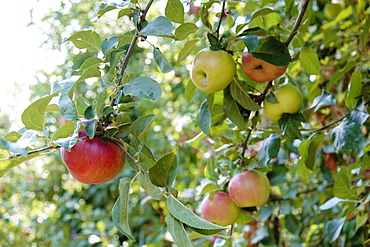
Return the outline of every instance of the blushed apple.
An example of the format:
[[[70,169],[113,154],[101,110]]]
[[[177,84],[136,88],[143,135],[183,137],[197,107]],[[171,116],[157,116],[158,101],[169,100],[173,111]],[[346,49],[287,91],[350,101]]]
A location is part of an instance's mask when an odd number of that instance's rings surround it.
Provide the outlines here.
[[[267,101],[267,99],[264,100],[264,111],[267,118],[271,121],[277,123],[284,113],[292,114],[296,114],[301,110],[303,103],[303,97],[301,93],[297,87],[287,84],[279,88],[274,94],[278,102],[279,103],[272,103]]]
[[[267,203],[270,193],[270,184],[268,178],[264,174],[256,170],[251,171],[245,171],[238,174],[232,177],[229,182],[228,189],[229,194],[232,201],[240,208],[261,206]]]
[[[89,184],[97,184],[104,183],[111,180],[117,176],[123,168],[125,164],[126,158],[126,153],[114,143],[96,136],[92,139],[88,138],[85,130],[81,130],[79,133],[79,138],[85,138],[72,147],[70,151],[62,148],[61,152],[61,156],[64,163],[73,177],[79,182]]]
[[[236,72],[236,64],[234,60],[229,53],[223,50],[219,50],[215,51],[208,49],[204,49],[197,54],[192,64],[191,73],[191,79],[196,87],[205,92],[210,93],[214,93],[222,90],[228,86],[232,80]]]
[[[287,68],[287,66],[280,66],[274,65],[263,60],[255,57],[251,54],[245,52],[242,56],[242,68],[245,74],[251,79],[258,82],[266,82],[277,79],[279,77],[284,74]]]
[[[240,209],[232,201],[227,193],[219,191],[213,192],[207,195],[203,200],[201,206],[201,210],[203,218],[208,221],[221,226],[225,226],[233,224],[237,219],[239,215]]]

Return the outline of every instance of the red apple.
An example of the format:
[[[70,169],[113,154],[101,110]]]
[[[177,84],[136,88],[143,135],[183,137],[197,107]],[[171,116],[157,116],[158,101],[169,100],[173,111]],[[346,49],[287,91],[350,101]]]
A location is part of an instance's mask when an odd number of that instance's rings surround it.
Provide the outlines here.
[[[61,153],[62,159],[72,176],[79,182],[89,184],[97,184],[109,181],[117,176],[123,168],[126,160],[126,155],[122,149],[112,142],[103,139],[97,136],[92,139],[86,138],[79,142],[68,151],[62,147]],[[87,135],[85,130],[81,130],[79,133],[80,138],[86,137]]]
[[[246,75],[251,79],[258,82],[265,82],[273,80],[279,77],[284,74],[287,68],[287,66],[280,66],[274,65],[263,60],[255,57],[252,54],[246,53],[242,55],[242,68]]]
[[[240,210],[231,200],[227,193],[218,191],[219,192],[213,192],[206,196],[203,200],[201,206],[201,210],[203,218],[208,221],[221,226],[226,226],[234,223],[237,219],[239,215]]]
[[[270,193],[270,184],[268,178],[262,173],[256,170],[251,171],[245,171],[234,176],[231,179],[228,186],[228,191],[231,199],[237,206],[242,208],[246,207],[250,207],[261,206],[267,203]]]

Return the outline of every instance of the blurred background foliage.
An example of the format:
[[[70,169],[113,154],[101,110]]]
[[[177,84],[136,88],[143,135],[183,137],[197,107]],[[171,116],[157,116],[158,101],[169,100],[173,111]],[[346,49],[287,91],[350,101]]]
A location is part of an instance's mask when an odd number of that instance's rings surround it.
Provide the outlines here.
[[[128,165],[117,178],[107,183],[98,185],[84,185],[75,181],[62,163],[59,154],[55,153],[28,161],[13,169],[0,179],[0,246],[172,246],[163,220],[167,212],[164,204],[151,200],[135,181],[130,196],[130,222],[136,243],[129,242],[114,226],[111,217],[111,210],[119,193],[117,186],[120,177],[133,176],[134,172]],[[236,225],[233,246],[269,246],[274,246],[277,240],[285,246],[361,246],[369,235],[369,221],[366,217],[364,224],[358,224],[359,218],[355,210],[346,220],[339,241],[329,244],[325,231],[326,222],[342,216],[343,212],[354,206],[344,203],[324,211],[318,207],[334,196],[332,189],[338,165],[344,169],[356,163],[356,158],[370,155],[361,149],[368,144],[370,125],[368,120],[361,128],[363,135],[360,149],[335,152],[331,142],[324,143],[324,148],[318,152],[317,166],[313,176],[308,182],[297,176],[297,143],[288,141],[283,144],[278,157],[270,165],[271,169],[268,173],[272,186],[272,195],[269,204],[251,216],[258,220],[246,225]],[[137,76],[144,75],[152,77],[162,84],[163,96],[156,102],[143,101],[129,113],[133,119],[146,114],[153,113],[158,115],[146,137],[146,144],[157,158],[168,152],[178,149],[179,159],[178,173],[175,186],[180,193],[179,198],[197,212],[202,196],[199,192],[207,181],[218,180],[220,175],[230,173],[239,168],[235,162],[240,152],[237,144],[243,142],[244,137],[230,129],[213,139],[201,138],[188,142],[202,132],[196,123],[198,111],[204,95],[198,92],[189,105],[185,93],[185,86],[190,81],[188,68],[196,52],[175,67],[171,73],[162,74],[153,60],[152,48],[145,42],[138,42],[127,70]],[[351,5],[350,13],[340,20],[327,18],[324,14],[325,0],[315,0],[306,15],[312,15],[309,22],[302,24],[300,37],[295,39],[291,47],[296,56],[303,39],[308,47],[312,47],[320,58],[322,74],[318,76],[311,76],[303,72],[299,60],[289,66],[290,80],[304,92],[307,109],[327,86],[334,73],[343,69],[349,62],[354,61],[362,72],[364,84],[369,88],[369,54],[370,44],[366,36],[362,42],[360,35],[364,30],[366,20],[369,16],[369,5],[364,1],[342,1],[343,10]],[[62,42],[74,32],[90,28],[105,38],[124,33],[133,27],[128,17],[117,18],[117,12],[111,11],[95,22],[91,21],[94,11],[101,2],[89,0],[62,0],[59,10],[48,13],[43,19],[43,29],[47,38],[42,46],[46,49],[60,50],[65,56],[65,62],[61,64],[51,73],[35,70],[35,76],[39,83],[32,86],[32,101],[49,93],[53,83],[70,77],[87,58],[97,54],[75,48],[71,42]],[[288,36],[298,12],[298,6],[295,1],[281,0],[259,1],[248,0],[244,1],[230,1],[230,9],[223,21],[223,32],[227,35],[236,20],[240,22],[249,18],[253,12],[263,7],[279,10],[281,15],[273,14],[255,19],[249,26],[261,26],[284,41]],[[314,113],[310,123],[312,127],[319,128],[339,119],[347,113],[344,101],[351,75],[355,68],[348,69],[342,79],[329,88],[337,104],[325,107]],[[174,65],[184,43],[161,38],[151,40]],[[101,88],[100,81],[90,79],[78,85],[78,92],[92,101]],[[361,194],[368,197],[370,164],[365,164],[360,173],[351,177],[352,184],[361,179],[365,182]],[[266,132],[252,136],[247,154],[254,161],[261,140],[270,135]],[[200,23],[199,0],[187,7],[186,21]],[[48,112],[48,129],[53,131],[64,122],[60,115]],[[156,1],[148,15],[148,20],[164,12],[165,1]],[[6,116],[0,115],[1,133],[6,133],[11,126]],[[211,20],[217,20],[217,10],[212,8],[207,17]],[[195,243],[201,246],[209,246],[211,241],[208,237]],[[188,39],[203,38],[205,33],[191,34]],[[199,42],[198,50],[207,46],[204,39]],[[225,138],[229,139],[231,145],[224,147]],[[365,98],[368,103],[370,96],[365,94]],[[365,41],[365,52],[361,47]]]

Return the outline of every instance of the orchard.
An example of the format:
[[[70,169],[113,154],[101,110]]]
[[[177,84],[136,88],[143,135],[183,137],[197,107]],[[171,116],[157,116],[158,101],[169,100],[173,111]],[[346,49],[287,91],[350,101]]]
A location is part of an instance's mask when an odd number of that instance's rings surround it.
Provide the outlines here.
[[[20,129],[14,131],[7,115],[0,113],[0,246],[295,246],[370,246],[370,43],[370,4],[364,0],[339,1],[309,0],[209,0],[134,0],[116,1],[66,0],[60,2],[59,9],[43,16],[42,23],[47,38],[42,47],[66,53],[65,61],[53,71],[34,71],[39,83],[31,86],[30,106],[16,105],[22,109]],[[37,12],[37,5],[29,13]]]

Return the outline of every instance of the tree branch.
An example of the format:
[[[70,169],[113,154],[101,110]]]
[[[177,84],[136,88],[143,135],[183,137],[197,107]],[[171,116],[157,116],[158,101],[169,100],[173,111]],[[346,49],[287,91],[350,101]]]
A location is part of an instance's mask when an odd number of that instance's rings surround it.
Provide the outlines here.
[[[223,16],[225,13],[226,4],[226,0],[224,0],[222,4],[222,8],[218,24],[217,28],[215,32],[216,32],[216,36],[218,40],[219,37],[219,33],[220,29]]]
[[[60,148],[59,146],[53,147],[49,146],[51,147],[46,147],[34,150],[27,152],[28,155],[30,155],[41,152],[49,150],[55,149],[55,151]],[[13,159],[19,157],[23,156],[22,155],[18,153],[15,154],[11,155],[10,155],[6,158],[0,159],[0,161],[4,161]]]
[[[289,36],[285,42],[285,45],[288,46],[292,40],[294,36],[295,36],[300,25],[303,19],[305,13],[307,9],[308,5],[310,1],[311,0],[305,0],[302,7],[301,12],[300,12],[295,24]]]

